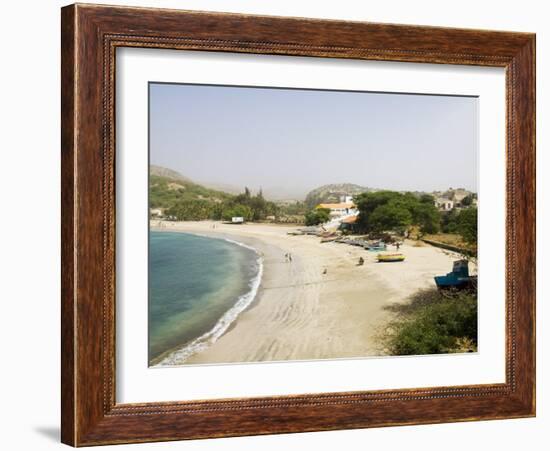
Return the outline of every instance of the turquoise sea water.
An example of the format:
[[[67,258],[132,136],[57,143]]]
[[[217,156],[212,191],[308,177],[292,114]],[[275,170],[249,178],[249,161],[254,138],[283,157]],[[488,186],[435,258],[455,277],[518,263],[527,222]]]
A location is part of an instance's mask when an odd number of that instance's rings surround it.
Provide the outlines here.
[[[185,358],[209,346],[218,338],[253,299],[258,288],[262,269],[258,254],[251,248],[228,240],[206,237],[185,233],[151,231],[149,243],[149,363],[165,365],[175,365],[184,363]]]

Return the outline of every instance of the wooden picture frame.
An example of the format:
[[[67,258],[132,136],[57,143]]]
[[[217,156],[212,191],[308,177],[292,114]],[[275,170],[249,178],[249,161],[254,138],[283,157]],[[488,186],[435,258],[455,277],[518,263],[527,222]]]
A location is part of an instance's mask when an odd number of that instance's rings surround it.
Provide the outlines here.
[[[526,417],[535,416],[535,34],[261,16],[75,4],[62,8],[62,355],[62,442],[75,446],[126,443],[402,425]],[[506,133],[506,383],[500,384],[408,389],[253,398],[132,404],[117,404],[115,397],[115,141],[115,50],[119,47],[138,47],[373,60],[503,67],[506,71]]]

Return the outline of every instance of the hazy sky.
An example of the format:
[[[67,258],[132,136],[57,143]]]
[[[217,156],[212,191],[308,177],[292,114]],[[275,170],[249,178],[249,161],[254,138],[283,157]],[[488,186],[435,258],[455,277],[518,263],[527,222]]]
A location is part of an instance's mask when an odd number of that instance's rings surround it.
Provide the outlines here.
[[[174,169],[195,181],[242,187],[246,185],[255,190],[262,186],[265,192],[281,197],[305,195],[311,189],[329,183],[352,183],[377,188],[430,191],[461,187],[476,191],[477,179],[477,99],[464,97],[413,95],[375,93],[165,84],[150,84],[150,163]]]

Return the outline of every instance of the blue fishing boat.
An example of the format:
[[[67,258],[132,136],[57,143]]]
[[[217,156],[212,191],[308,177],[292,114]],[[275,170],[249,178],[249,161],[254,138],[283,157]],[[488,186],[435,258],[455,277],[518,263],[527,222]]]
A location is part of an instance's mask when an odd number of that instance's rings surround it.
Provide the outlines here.
[[[473,282],[476,278],[469,275],[468,262],[467,260],[458,260],[453,263],[453,271],[443,276],[435,276],[434,279],[436,284],[439,289],[462,289],[471,287]]]

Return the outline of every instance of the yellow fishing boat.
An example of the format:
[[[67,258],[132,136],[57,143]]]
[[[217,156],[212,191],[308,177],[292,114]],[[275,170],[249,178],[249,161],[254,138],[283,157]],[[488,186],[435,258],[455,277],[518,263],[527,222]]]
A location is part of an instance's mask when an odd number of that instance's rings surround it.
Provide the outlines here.
[[[403,254],[399,253],[393,253],[391,254],[378,254],[377,256],[378,262],[400,262],[405,260],[405,256]]]

